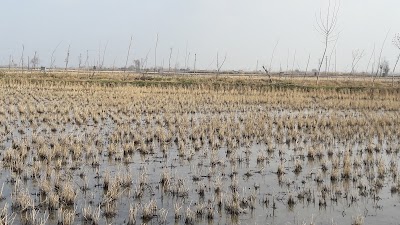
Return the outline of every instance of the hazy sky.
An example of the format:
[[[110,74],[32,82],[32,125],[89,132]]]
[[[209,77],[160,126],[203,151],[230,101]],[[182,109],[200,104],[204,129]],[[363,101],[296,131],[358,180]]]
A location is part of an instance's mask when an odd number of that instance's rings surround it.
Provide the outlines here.
[[[259,59],[259,70],[262,65],[269,65],[274,46],[278,42],[273,63],[273,70],[286,69],[289,52],[289,69],[293,66],[294,53],[296,52],[294,68],[305,69],[309,53],[311,55],[310,68],[316,68],[323,49],[322,37],[316,30],[316,14],[327,8],[328,0],[169,0],[9,0],[2,0],[0,8],[0,65],[8,65],[10,54],[18,64],[21,57],[22,44],[25,44],[25,56],[33,57],[35,51],[39,53],[41,66],[49,66],[52,52],[61,41],[55,54],[56,65],[63,66],[68,46],[71,45],[70,66],[78,65],[78,57],[81,52],[84,62],[86,58],[86,51],[89,50],[89,60],[91,65],[98,61],[99,46],[102,52],[108,41],[108,46],[105,58],[105,66],[112,66],[114,62],[116,66],[124,66],[130,37],[133,36],[130,64],[135,59],[144,58],[149,51],[148,66],[154,66],[154,48],[158,32],[159,36],[157,64],[168,67],[169,50],[173,47],[172,65],[178,62],[181,68],[185,65],[186,46],[190,53],[189,66],[193,67],[194,54],[197,54],[197,68],[215,69],[217,51],[221,61],[226,53],[227,58],[223,69],[235,69],[254,70]],[[338,70],[350,71],[353,50],[358,49],[366,51],[360,62],[357,71],[365,71],[375,43],[377,58],[386,33],[391,30],[382,55],[389,61],[392,68],[399,51],[391,44],[395,33],[400,33],[400,0],[341,0],[337,30],[340,34],[336,49]]]

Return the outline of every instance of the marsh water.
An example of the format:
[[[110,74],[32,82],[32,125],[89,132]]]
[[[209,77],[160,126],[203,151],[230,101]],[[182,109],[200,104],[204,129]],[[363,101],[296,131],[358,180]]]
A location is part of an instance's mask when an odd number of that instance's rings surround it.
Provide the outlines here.
[[[104,177],[107,172],[112,179],[119,176],[131,175],[131,183],[118,190],[118,197],[113,203],[116,214],[109,216],[101,214],[99,224],[128,224],[130,206],[135,204],[138,208],[136,223],[157,224],[279,224],[351,224],[357,215],[363,217],[365,224],[399,224],[400,196],[390,190],[395,178],[388,176],[382,178],[382,184],[378,188],[375,184],[375,178],[369,178],[366,172],[354,173],[351,178],[334,180],[330,178],[332,160],[343,158],[347,149],[353,159],[372,144],[378,144],[378,137],[371,140],[362,140],[352,137],[348,140],[328,139],[322,144],[314,144],[307,135],[307,128],[299,128],[300,134],[295,140],[288,136],[278,136],[277,125],[269,127],[273,136],[266,139],[246,137],[242,140],[237,140],[237,146],[231,149],[225,143],[224,137],[220,137],[217,146],[212,146],[209,139],[202,139],[200,146],[195,148],[193,142],[187,142],[183,147],[183,155],[178,149],[179,136],[173,133],[170,140],[162,143],[153,137],[139,144],[140,148],[149,148],[146,152],[136,149],[128,156],[118,149],[115,155],[110,155],[107,150],[114,141],[116,148],[123,148],[122,142],[117,142],[111,137],[118,133],[115,121],[108,115],[99,124],[90,119],[84,124],[77,125],[74,121],[63,124],[56,130],[52,130],[46,125],[39,124],[32,132],[32,123],[23,123],[17,118],[8,124],[10,132],[3,137],[1,150],[20,147],[24,143],[32,143],[32,135],[44,139],[50,150],[54,143],[63,139],[77,140],[77,145],[84,145],[88,148],[97,148],[97,163],[93,163],[93,158],[89,157],[84,160],[65,159],[69,161],[58,172],[62,180],[72,180],[76,191],[76,199],[74,205],[63,209],[72,211],[75,215],[74,224],[92,223],[85,220],[82,214],[83,207],[103,208],[105,190],[103,186]],[[59,210],[50,210],[40,204],[45,198],[39,191],[40,183],[44,176],[32,178],[29,169],[18,175],[3,167],[1,171],[1,181],[4,185],[2,205],[6,203],[12,205],[12,194],[17,179],[21,179],[19,188],[28,192],[34,200],[39,218],[48,218],[47,224],[57,224],[60,220]],[[126,130],[126,134],[118,134],[127,143],[134,142],[136,136],[145,135],[147,127],[159,127],[153,120],[147,121],[144,115],[141,121],[132,123],[125,121],[120,122]],[[268,111],[269,117],[289,115],[310,115],[316,117],[325,117],[333,112],[309,109],[304,111]],[[193,129],[201,123],[210,122],[210,118],[215,117],[223,121],[226,115],[218,115],[193,113],[184,116],[189,120]],[[392,157],[399,157],[386,153],[387,148],[398,144],[383,141],[382,148],[373,157],[380,157],[388,166]],[[141,208],[151,200],[155,201],[157,206],[151,218],[141,218]],[[239,206],[237,214],[226,208],[233,200],[233,193],[237,194]],[[26,223],[20,219],[18,211],[9,207],[9,214],[15,216],[14,224]],[[308,148],[321,148],[321,154],[311,158],[307,154]],[[162,173],[170,175],[170,181],[164,185],[161,181]],[[239,116],[239,112],[234,116],[239,129],[243,129]],[[327,161],[327,170],[321,171],[321,161]],[[27,159],[28,168],[36,160],[32,156]],[[174,209],[175,203],[182,206],[177,216]],[[176,191],[166,185],[173,187],[177,185],[181,187],[182,191]],[[207,208],[211,208],[213,212],[212,218],[207,215]],[[216,181],[221,184],[220,191],[216,191]],[[187,220],[188,214],[194,215],[194,220]],[[295,171],[296,163],[302,166],[299,171]],[[362,163],[360,171],[365,171],[366,164]],[[334,153],[328,156],[328,147]],[[137,195],[138,188],[142,191],[141,196]],[[284,171],[277,172],[279,165]],[[278,133],[288,133],[287,129]],[[190,139],[192,131],[187,131]],[[339,170],[343,169],[341,162]]]

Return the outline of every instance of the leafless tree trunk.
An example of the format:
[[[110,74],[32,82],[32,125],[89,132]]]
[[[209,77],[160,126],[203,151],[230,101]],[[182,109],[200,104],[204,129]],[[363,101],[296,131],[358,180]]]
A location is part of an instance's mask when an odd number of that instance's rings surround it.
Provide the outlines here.
[[[145,59],[142,60],[141,65],[142,76],[144,76],[146,71],[145,71],[147,66],[148,58],[149,55],[151,51],[151,47],[146,55]]]
[[[24,45],[22,45],[22,49],[21,60],[21,73],[23,73],[24,65],[24,47],[25,49]]]
[[[171,66],[171,60],[173,48],[171,46],[170,50],[169,59],[169,66],[168,71],[170,74]]]
[[[290,72],[289,71],[289,61],[290,53],[288,48],[287,59],[286,73]]]
[[[352,65],[351,74],[354,74],[355,70],[356,67],[359,62],[364,55],[364,50],[360,51],[359,49],[352,51]]]
[[[393,39],[393,43],[398,50],[400,50],[400,35],[398,32]],[[399,60],[400,54],[396,61],[395,65],[393,69],[393,73],[395,71],[397,64]]]
[[[268,70],[263,66],[262,67],[268,76],[269,77],[269,81],[272,82],[272,79],[270,74]]]
[[[113,64],[112,71],[116,70],[115,69],[116,56],[113,61]]]
[[[51,56],[50,65],[50,69],[53,69],[54,64],[55,60],[54,55],[56,51],[62,42],[62,41],[58,43],[58,44],[53,51]]]
[[[37,62],[38,64],[37,59],[37,53],[35,50],[34,55],[34,56],[32,60],[33,68],[34,71],[36,67]]]
[[[188,50],[188,42],[186,43],[185,58],[185,65],[184,69],[186,70],[187,66]]]
[[[102,59],[101,63],[100,68],[103,68],[105,59],[106,52],[108,45],[109,41],[107,41],[103,51]]]
[[[97,66],[96,65],[97,69],[100,69],[101,67],[101,43],[100,41],[98,49],[98,53]]]
[[[337,60],[336,47],[335,50],[335,56],[334,69],[335,75],[337,72]]]
[[[178,64],[178,62],[180,50],[178,48],[177,56],[176,54],[175,66],[174,67],[175,73],[177,73],[178,67],[179,62]]]
[[[396,47],[400,50],[400,34],[396,34],[393,40],[393,43],[395,46]],[[394,86],[394,74],[398,63],[400,59],[400,53],[397,58],[393,69],[392,76],[392,86]]]
[[[376,52],[374,52],[373,57],[373,62],[371,68],[371,74],[370,72],[371,76],[372,77],[373,77],[375,72],[376,58]]]
[[[326,56],[325,65],[325,74],[327,77],[328,73],[328,56]]]
[[[11,61],[12,56],[10,54],[9,56],[9,64],[8,68],[9,72],[11,69],[11,63],[12,59]]]
[[[311,53],[310,55],[310,52],[308,58],[306,68],[304,75],[304,79],[307,74],[310,60]]]
[[[217,59],[216,57],[217,63],[217,76],[219,76],[220,72],[220,71],[226,60],[227,56],[227,54],[225,54],[225,56],[221,64],[219,64],[219,54],[217,51]]]
[[[85,69],[89,70],[89,64],[88,66],[89,58],[89,52],[87,49],[86,59],[84,65]]]
[[[158,71],[157,70],[157,50],[159,38],[159,34],[157,33],[156,41],[155,46],[155,57],[154,72]]]
[[[127,54],[126,61],[124,69],[124,74],[126,72],[129,58],[131,46],[132,42],[133,36],[131,36],[130,40]]]
[[[195,75],[196,72],[196,63],[197,59],[197,55],[195,52],[194,57],[194,66],[193,69]]]
[[[186,65],[188,66],[185,68],[188,72],[190,70],[190,66],[189,65],[191,52],[189,52],[188,55]]]
[[[294,69],[296,57],[296,53],[297,51],[296,49],[293,56],[292,69],[292,73],[291,71],[292,75],[294,75]]]
[[[164,71],[164,59],[162,60],[161,71],[161,75],[163,75]],[[159,71],[159,70],[158,69],[158,71]]]
[[[327,13],[325,17],[323,17],[322,13],[322,9],[320,12],[319,18],[316,18],[317,30],[322,34],[324,43],[324,48],[320,63],[318,68],[317,77],[317,82],[316,80],[317,85],[318,85],[320,73],[328,48],[329,42],[330,42],[337,38],[338,37],[334,33],[336,29],[338,17],[339,6],[335,4],[332,11],[331,7],[331,3],[330,0],[329,0],[329,4],[327,9]]]
[[[396,62],[393,69],[392,76],[392,86],[394,86],[394,76],[397,65],[400,59],[400,54],[399,54],[396,60]]]
[[[82,61],[82,55],[80,52],[78,59],[78,75],[80,72]]]
[[[336,39],[330,54],[329,56],[328,71],[329,73],[330,71],[331,65],[331,61],[333,57],[332,56],[335,51],[336,53],[336,48],[337,42],[339,38],[339,34]]]
[[[374,87],[376,77],[378,76],[380,68],[381,62],[382,53],[387,39],[389,34],[390,30],[389,30],[386,35],[383,43],[382,44],[382,45],[379,56],[378,61],[377,68],[378,68],[374,77],[373,78],[373,85]]]
[[[11,62],[12,68],[15,68],[16,66],[15,62],[13,57],[12,56]]]
[[[369,60],[367,65],[366,72],[367,74],[368,72],[369,66],[371,62],[373,56],[375,56],[375,42],[374,44],[373,51],[372,52]]]
[[[394,74],[397,67],[397,65],[400,59],[400,53],[397,57],[393,70],[393,74]]]
[[[82,64],[82,53],[79,54],[78,63],[78,69],[80,69]]]
[[[65,72],[67,70],[69,61],[70,51],[70,45],[68,46],[67,55],[65,61],[66,65],[65,66]]]
[[[92,72],[91,76],[89,72],[89,78],[91,78],[95,76],[96,69],[97,69],[96,65],[96,61],[94,56],[93,61]]]
[[[277,47],[279,43],[279,41],[278,39],[274,47],[271,57],[269,68],[269,72],[273,71],[272,70],[272,64],[274,57],[275,52]]]
[[[257,60],[256,63],[255,73],[258,73],[258,68],[259,60]]]

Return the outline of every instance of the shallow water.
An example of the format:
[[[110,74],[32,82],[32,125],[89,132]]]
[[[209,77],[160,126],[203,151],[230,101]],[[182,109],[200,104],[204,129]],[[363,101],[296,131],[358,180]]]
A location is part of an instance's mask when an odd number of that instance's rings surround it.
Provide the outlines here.
[[[81,124],[76,123],[72,109],[68,114],[69,122],[60,117],[44,121],[45,114],[35,114],[36,127],[26,119],[27,115],[4,113],[8,132],[3,136],[0,144],[1,156],[4,160],[5,151],[11,148],[18,152],[23,144],[30,147],[22,173],[11,172],[9,167],[2,161],[0,184],[4,183],[2,207],[7,203],[9,215],[15,216],[14,224],[24,224],[22,217],[36,209],[40,218],[48,218],[47,224],[56,224],[60,222],[59,209],[49,210],[45,203],[46,199],[40,192],[40,185],[48,175],[53,187],[57,176],[62,183],[71,182],[76,192],[75,203],[71,206],[63,206],[64,211],[74,212],[75,224],[92,224],[83,218],[83,208],[90,206],[95,209],[100,205],[101,214],[99,224],[124,224],[128,222],[130,205],[137,205],[138,211],[136,224],[308,224],[351,224],[357,215],[364,218],[364,224],[399,224],[400,195],[390,191],[396,181],[389,169],[390,160],[399,161],[399,147],[394,125],[380,125],[393,133],[385,133],[383,140],[376,135],[372,138],[362,138],[368,135],[369,124],[358,125],[346,139],[340,135],[341,127],[316,128],[314,124],[278,127],[280,122],[302,117],[313,118],[318,122],[330,117],[344,118],[349,116],[355,120],[367,120],[369,116],[357,110],[309,109],[298,110],[272,109],[260,104],[246,112],[165,114],[142,114],[139,121],[132,121],[136,116],[123,114],[111,108],[105,111],[105,117],[96,124],[90,116]],[[117,198],[111,202],[117,214],[110,216],[104,215],[106,202],[104,182],[107,172],[111,181],[127,174],[133,179],[126,187],[119,187]],[[54,149],[53,144],[59,144],[68,149],[68,157],[60,159],[63,163],[61,168],[55,169],[56,159],[39,159],[37,153],[40,145],[36,143],[41,138],[48,149]],[[11,207],[15,201],[13,194],[19,194],[28,192],[35,206],[27,211]],[[215,131],[207,130],[200,146],[196,149],[197,132],[200,126],[216,122]],[[150,219],[142,219],[142,208],[152,200],[156,202],[157,208]],[[228,143],[228,136],[217,137],[224,126],[239,133],[239,140]],[[346,154],[350,156],[352,172],[350,178],[343,178],[343,160]],[[253,123],[257,123],[259,114],[267,116],[261,127],[265,130],[246,129]],[[386,172],[384,178],[378,178],[378,159],[383,160]],[[228,206],[235,196],[239,205],[237,214],[232,214]],[[338,181],[331,180],[334,160],[338,160]],[[123,154],[124,144],[133,144],[135,149],[131,154]],[[157,129],[172,135],[168,141],[161,141]],[[40,176],[32,177],[35,162],[40,163]],[[73,160],[73,148],[82,147],[82,155]],[[166,186],[160,183],[162,173],[168,174],[170,179]],[[312,147],[317,154],[319,149],[321,156],[308,157],[308,152]],[[381,111],[373,114],[396,116],[396,112]],[[176,218],[173,206],[178,203],[182,207]],[[175,118],[175,124],[166,126],[167,116]],[[379,147],[378,151],[366,152],[371,145]],[[207,206],[211,209],[214,218],[207,218]],[[180,140],[184,140],[183,153],[179,150]],[[194,220],[188,221],[187,212],[192,212]],[[296,163],[302,166],[301,171],[295,172]],[[326,161],[326,171],[322,171],[322,161]],[[215,190],[219,180],[221,185],[220,192]],[[136,190],[142,190],[142,196],[136,196]],[[361,161],[360,166],[354,166],[357,158]],[[277,173],[280,164],[283,170],[282,174]],[[174,192],[177,187],[183,188],[179,193]],[[115,154],[109,155],[112,148],[116,149]],[[289,198],[293,198],[293,204],[289,204]],[[382,183],[381,187],[377,187],[377,181]],[[237,147],[228,147],[235,142]],[[89,155],[90,148],[96,149]],[[368,164],[369,156],[373,164]],[[320,137],[315,137],[316,131]]]

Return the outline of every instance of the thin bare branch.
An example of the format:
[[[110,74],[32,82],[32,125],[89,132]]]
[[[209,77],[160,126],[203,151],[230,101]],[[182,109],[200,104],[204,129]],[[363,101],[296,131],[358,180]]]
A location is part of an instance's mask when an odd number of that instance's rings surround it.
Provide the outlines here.
[[[133,36],[131,36],[129,45],[127,55],[126,61],[124,69],[124,74],[126,71],[128,62],[130,53],[131,46],[133,38]]]
[[[316,23],[319,29],[319,33],[322,34],[323,38],[324,48],[322,56],[319,65],[317,75],[317,83],[318,85],[318,81],[321,70],[324,60],[326,60],[328,60],[326,56],[329,45],[330,42],[334,41],[336,42],[339,36],[339,34],[335,34],[336,29],[337,25],[339,8],[341,8],[335,3],[332,10],[331,3],[331,1],[329,0],[327,10],[326,16],[323,16],[322,9],[320,10],[319,19],[320,20],[316,19]],[[329,62],[328,61],[325,63],[327,64]]]
[[[271,58],[269,67],[269,71],[272,71],[272,64],[274,57],[275,52],[277,47],[279,43],[279,39],[278,39],[274,47]]]

